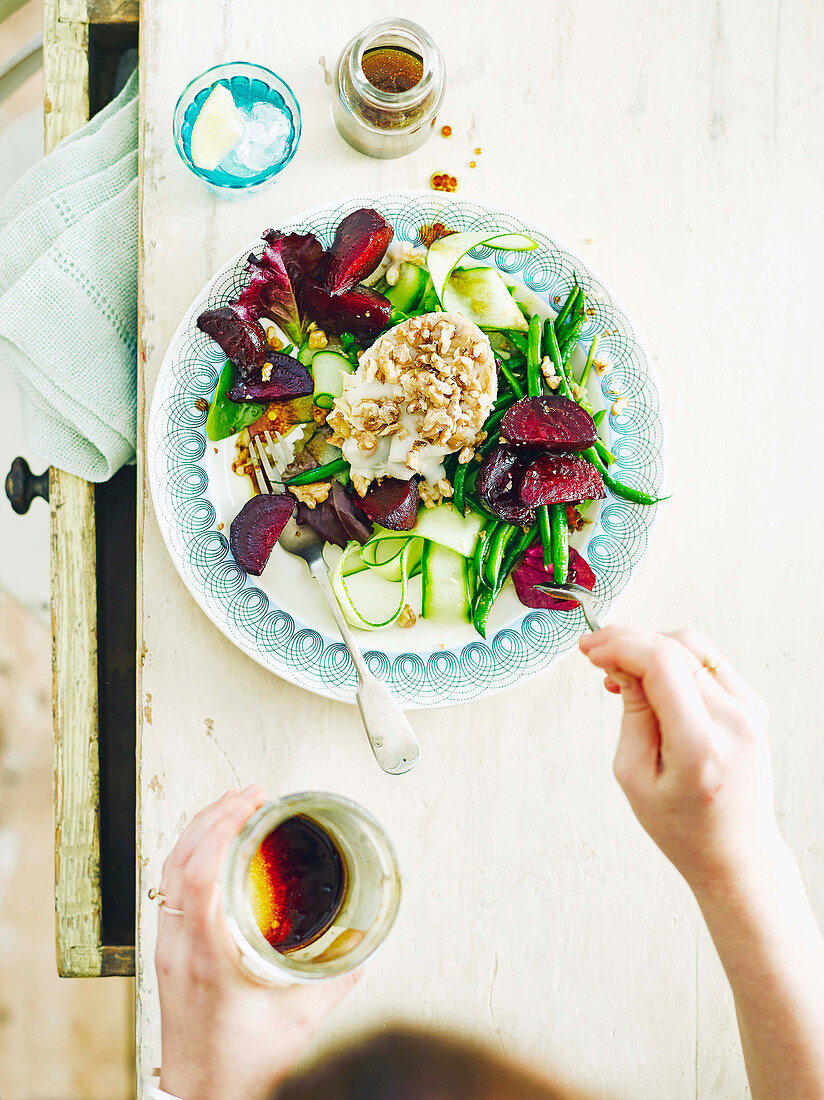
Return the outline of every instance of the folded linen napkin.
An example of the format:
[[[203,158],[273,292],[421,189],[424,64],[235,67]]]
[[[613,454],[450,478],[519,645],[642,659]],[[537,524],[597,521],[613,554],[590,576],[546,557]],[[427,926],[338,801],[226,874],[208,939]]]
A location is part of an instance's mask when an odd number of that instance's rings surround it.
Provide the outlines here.
[[[0,202],[0,363],[9,369],[20,390],[25,435],[32,449],[58,467],[92,481],[105,481],[135,456],[138,210],[137,173],[138,113],[138,76],[134,71],[118,96],[86,125],[60,143],[51,154],[27,172]]]

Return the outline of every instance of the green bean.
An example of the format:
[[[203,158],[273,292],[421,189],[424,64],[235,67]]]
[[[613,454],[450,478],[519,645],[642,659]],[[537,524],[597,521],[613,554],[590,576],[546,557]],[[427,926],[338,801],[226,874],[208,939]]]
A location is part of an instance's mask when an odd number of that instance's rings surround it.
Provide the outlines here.
[[[541,338],[541,321],[537,314],[530,319],[527,346],[527,391],[530,397],[540,396],[542,389],[540,366],[541,360],[540,350]]]
[[[542,505],[536,509],[536,514],[541,538],[543,553],[543,563],[546,568],[552,568],[552,551],[551,528],[549,512],[548,506]]]
[[[617,457],[610,451],[600,439],[596,439],[594,446],[594,448],[605,465],[609,465],[618,460]]]
[[[489,613],[496,599],[512,571],[537,536],[537,528],[533,526],[523,532],[513,547],[513,534],[508,537],[508,547],[500,569],[498,573],[496,585],[494,589],[484,586],[480,591],[475,603],[473,614],[473,624],[480,635],[486,638],[486,625]]]
[[[514,403],[516,399],[514,394],[510,393],[505,393],[498,396],[493,405],[493,412],[496,412],[504,408],[504,410]]]
[[[521,385],[508,365],[503,360],[499,360],[501,372],[507,380],[511,388],[519,399],[523,398],[524,394],[523,389]]]
[[[486,637],[486,629],[487,619],[497,594],[490,589],[483,587],[476,603],[473,612],[473,624],[477,632],[484,638]]]
[[[482,457],[488,454],[499,441],[499,433],[498,429],[501,422],[510,405],[514,403],[514,399],[509,404],[494,411],[490,415],[484,425],[484,429],[487,433],[487,437],[480,445],[476,447],[476,453]]]
[[[593,414],[593,420],[596,427],[599,427],[604,418],[606,414],[606,409],[600,409]]]
[[[544,334],[549,356],[553,365],[554,374],[560,379],[559,389],[563,395],[570,399],[574,400],[570,391],[568,381],[563,366],[562,357],[558,342],[557,335],[553,322],[548,318],[544,326]]]
[[[558,339],[562,364],[566,372],[569,365],[572,355],[579,340],[585,323],[585,317],[581,316],[572,325],[568,326],[566,330]],[[572,378],[572,373],[569,369],[567,377]]]
[[[571,391],[568,377],[564,369],[556,334],[552,325],[547,323],[549,352],[555,374],[560,378],[559,390],[561,394],[571,400],[576,400]],[[615,461],[615,457],[601,441],[597,440],[593,448],[590,448],[583,454],[588,457],[589,452],[596,453],[600,465],[604,467]],[[592,415],[592,406],[584,399],[579,398],[576,402]],[[648,502],[652,503],[652,497]],[[627,490],[633,492],[636,490]]]
[[[494,410],[487,419],[484,424],[484,429],[487,433],[488,439],[491,432],[497,428],[511,405],[506,405]]]
[[[476,543],[473,555],[473,566],[478,584],[482,584],[484,564],[489,545],[490,537],[497,525],[493,522],[485,525],[479,533]]]
[[[497,519],[485,526],[486,537],[475,566],[475,571],[479,584],[485,584],[484,578],[486,574],[486,560],[490,555],[490,551],[498,531],[504,526],[503,521]]]
[[[579,384],[582,388],[586,385],[594,360],[594,356],[598,341],[598,336],[596,335],[593,339],[591,344],[586,362]]]
[[[502,585],[525,552],[534,541],[538,535],[537,526],[533,525],[523,531],[515,546],[508,549],[501,571],[501,585]]]
[[[559,584],[566,583],[569,564],[568,525],[565,504],[553,504],[548,507],[551,531],[551,558],[554,581]]]
[[[469,463],[458,465],[455,471],[453,481],[453,502],[455,506],[462,515],[465,515],[465,488],[467,475],[469,471]]]
[[[555,319],[556,326],[561,327],[566,320],[578,295],[580,289],[576,280],[573,287],[570,291],[568,296]]]
[[[579,287],[576,293],[571,310],[565,321],[561,325],[555,320],[555,328],[562,351],[570,339],[573,332],[577,327],[584,326],[586,301],[583,290]]]
[[[486,584],[492,591],[500,591],[498,581],[506,547],[517,528],[505,523],[501,523],[490,538],[489,547],[484,566],[483,577]]]
[[[666,498],[656,498],[645,492],[623,484],[612,477],[594,446],[582,452],[582,456],[588,459],[598,470],[606,486],[617,496],[630,502],[642,504],[649,506],[657,503]]]
[[[285,480],[286,487],[305,485],[328,479],[344,471],[349,472],[350,464],[342,458],[310,470],[305,471]]]

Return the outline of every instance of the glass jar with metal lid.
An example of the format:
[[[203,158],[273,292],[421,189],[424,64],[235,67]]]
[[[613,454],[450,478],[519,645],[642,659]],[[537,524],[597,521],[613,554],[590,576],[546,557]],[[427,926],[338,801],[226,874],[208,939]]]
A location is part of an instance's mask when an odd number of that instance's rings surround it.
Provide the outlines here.
[[[350,145],[366,155],[381,158],[399,157],[414,151],[426,141],[443,100],[446,84],[445,65],[440,51],[426,31],[415,23],[401,19],[389,19],[373,23],[349,42],[340,55],[336,68],[333,104],[333,116],[339,132]]]

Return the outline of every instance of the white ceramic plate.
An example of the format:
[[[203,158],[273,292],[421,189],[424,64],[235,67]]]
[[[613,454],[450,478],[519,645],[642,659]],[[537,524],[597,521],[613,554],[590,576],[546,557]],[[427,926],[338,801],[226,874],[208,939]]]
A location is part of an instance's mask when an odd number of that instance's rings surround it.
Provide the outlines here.
[[[215,445],[205,437],[206,408],[224,360],[219,347],[195,327],[198,314],[234,299],[245,284],[244,265],[250,251],[260,252],[261,242],[255,239],[214,275],[184,316],[165,357],[153,396],[146,456],[157,517],[174,564],[194,598],[217,627],[244,652],[278,675],[320,694],[353,702],[356,683],[355,669],[303,563],[276,547],[261,578],[246,576],[233,560],[227,538],[231,521],[250,494],[250,483],[231,472],[234,439]],[[610,409],[616,395],[627,397],[629,405],[617,416],[607,415],[608,445],[619,460],[610,470],[622,482],[656,492],[663,478],[663,428],[659,394],[648,355],[631,322],[607,285],[580,259],[528,220],[484,204],[433,192],[384,192],[364,194],[316,208],[276,228],[314,233],[328,247],[340,220],[356,208],[374,207],[394,226],[397,239],[417,244],[421,227],[441,222],[454,231],[487,230],[528,233],[539,243],[535,252],[501,253],[482,248],[473,254],[526,288],[522,297],[545,314],[560,307],[577,277],[593,307],[574,361],[579,364],[594,334],[599,334],[598,359],[613,365],[603,376],[592,371],[589,393],[594,406]],[[495,602],[485,642],[470,626],[419,621],[411,630],[398,627],[359,634],[371,671],[388,682],[405,706],[438,706],[467,701],[514,685],[550,666],[573,648],[585,625],[579,609],[552,612],[523,608],[510,584]],[[611,495],[587,516],[595,521],[571,541],[597,573],[596,594],[603,612],[626,586],[645,552],[657,509],[627,503]],[[409,602],[419,606],[419,581],[413,582]]]

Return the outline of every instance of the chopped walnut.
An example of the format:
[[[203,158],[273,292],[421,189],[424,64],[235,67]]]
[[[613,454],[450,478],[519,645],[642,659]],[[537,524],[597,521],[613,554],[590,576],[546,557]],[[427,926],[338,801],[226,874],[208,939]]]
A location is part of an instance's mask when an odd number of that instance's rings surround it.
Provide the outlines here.
[[[302,485],[290,487],[290,491],[295,498],[300,502],[306,504],[310,509],[314,509],[316,505],[325,501],[328,497],[332,487],[331,482],[319,482],[306,485]]]
[[[261,379],[264,383],[270,381],[273,367],[273,364],[267,361],[263,366],[261,370]]]
[[[268,326],[266,333],[266,342],[269,347],[274,350],[281,350],[284,345],[277,335],[276,330],[274,326]]]
[[[398,627],[407,628],[411,628],[417,623],[417,615],[410,605],[405,604],[397,620]]]
[[[424,480],[420,481],[420,498],[425,507],[432,508],[439,504],[444,500],[453,496],[453,487],[447,478],[441,478],[434,487]]]
[[[370,480],[355,472],[352,476],[352,483],[357,493],[360,497],[364,497],[369,487]]]
[[[325,348],[328,344],[328,339],[325,333],[321,329],[317,329],[311,332],[308,338],[308,347],[313,350]]]
[[[612,364],[606,361],[594,360],[593,365],[598,375],[603,375],[610,372],[612,369]]]
[[[311,414],[314,421],[319,424],[322,425],[326,424],[328,416],[328,410],[322,408],[313,404],[311,410]]]
[[[467,446],[462,448],[459,454],[458,459],[459,464],[464,465],[470,462],[474,453],[473,448]]]
[[[611,414],[614,416],[620,416],[625,411],[629,404],[627,397],[618,397],[613,403],[611,407]]]

